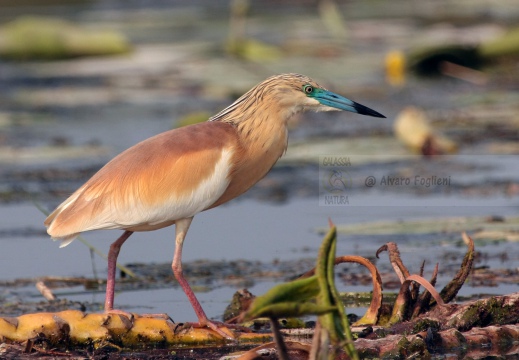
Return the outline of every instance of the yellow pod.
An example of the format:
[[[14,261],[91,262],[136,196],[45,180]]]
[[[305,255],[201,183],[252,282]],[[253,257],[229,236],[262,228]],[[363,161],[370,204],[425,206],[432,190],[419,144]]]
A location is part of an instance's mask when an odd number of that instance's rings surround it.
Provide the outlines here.
[[[85,343],[105,340],[106,341],[111,339],[111,336],[108,330],[104,325],[106,323],[108,315],[102,314],[86,314],[77,310],[68,310],[57,313],[56,316],[68,323],[70,330],[69,335],[71,341],[79,343]]]
[[[52,342],[60,341],[68,332],[68,328],[62,320],[56,317],[54,313],[35,313],[33,314],[28,314],[22,315],[17,318],[18,322],[15,332],[5,337],[14,341],[26,341],[26,340],[42,336],[48,339]]]

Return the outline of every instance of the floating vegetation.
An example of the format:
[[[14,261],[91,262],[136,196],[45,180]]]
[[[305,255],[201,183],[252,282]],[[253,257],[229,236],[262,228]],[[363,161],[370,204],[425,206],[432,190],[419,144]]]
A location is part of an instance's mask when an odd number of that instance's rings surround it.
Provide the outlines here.
[[[0,58],[15,60],[53,60],[85,56],[121,54],[130,52],[130,44],[122,34],[109,30],[87,30],[69,22],[58,18],[30,16],[24,16],[6,24],[0,28]]]
[[[472,239],[463,232],[462,238],[469,248],[458,272],[440,293],[434,287],[438,273],[437,265],[429,282],[423,278],[423,266],[418,274],[412,274],[402,262],[396,243],[387,243],[378,250],[376,256],[387,250],[391,264],[401,283],[400,291],[390,307],[383,303],[382,283],[378,269],[369,260],[359,256],[335,256],[336,228],[332,224],[320,249],[316,267],[293,281],[277,285],[263,295],[256,297],[243,289],[235,299],[232,314],[228,316],[229,322],[246,326],[226,325],[221,329],[233,338],[236,346],[243,348],[259,342],[261,346],[237,355],[237,359],[251,359],[268,351],[281,359],[288,359],[295,354],[304,358],[346,358],[385,357],[391,354],[428,356],[437,351],[450,351],[463,343],[469,347],[486,343],[505,352],[515,351],[514,343],[519,339],[519,295],[496,296],[460,304],[450,304],[472,271],[475,251]],[[174,349],[214,346],[226,348],[230,341],[213,330],[174,322],[169,318],[155,315],[86,313],[80,310],[65,310],[56,312],[45,312],[0,318],[0,339],[4,342],[3,351],[17,351],[43,355],[53,349],[71,350],[92,349],[98,352],[159,348]],[[335,266],[345,262],[356,262],[368,267],[373,281],[373,291],[369,308],[365,315],[353,325],[351,334],[344,306],[334,283]],[[289,320],[308,315],[318,315],[315,326],[307,327],[304,322]],[[56,301],[47,288],[41,283],[51,303]],[[426,289],[420,294],[420,285]],[[272,336],[275,342],[268,343]],[[262,317],[270,320],[261,322]]]

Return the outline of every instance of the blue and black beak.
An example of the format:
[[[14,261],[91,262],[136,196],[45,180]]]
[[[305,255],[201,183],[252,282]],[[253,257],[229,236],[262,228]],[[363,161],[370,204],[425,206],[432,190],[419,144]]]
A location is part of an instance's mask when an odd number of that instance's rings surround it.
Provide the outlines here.
[[[307,85],[302,88],[308,96],[318,100],[321,104],[338,109],[352,112],[364,115],[381,118],[387,118],[378,112],[344,97],[327,90],[320,88],[315,88]]]

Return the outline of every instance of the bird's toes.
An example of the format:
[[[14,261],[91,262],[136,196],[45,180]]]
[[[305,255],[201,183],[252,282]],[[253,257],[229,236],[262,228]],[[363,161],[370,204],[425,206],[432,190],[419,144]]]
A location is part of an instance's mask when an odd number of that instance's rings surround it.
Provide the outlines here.
[[[235,335],[231,329],[224,324],[222,323],[218,323],[207,321],[208,322],[204,325],[210,328],[226,339],[235,341],[236,340]]]
[[[199,322],[193,322],[181,323],[177,324],[175,331],[177,331],[188,328],[209,328],[225,339],[233,341],[237,341],[235,335],[229,327],[233,327],[226,324],[219,322],[213,322],[206,319]]]
[[[135,317],[135,314],[121,310],[115,309],[110,309],[112,310],[107,310],[106,309],[105,314],[110,315],[119,315],[125,317],[132,323]]]

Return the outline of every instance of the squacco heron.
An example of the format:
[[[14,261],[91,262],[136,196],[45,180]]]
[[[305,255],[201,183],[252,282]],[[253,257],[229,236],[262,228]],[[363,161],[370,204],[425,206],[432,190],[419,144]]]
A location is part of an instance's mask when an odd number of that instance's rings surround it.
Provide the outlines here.
[[[133,232],[157,230],[175,224],[175,248],[172,265],[173,273],[187,296],[198,318],[198,325],[210,327],[221,334],[217,324],[209,320],[183,274],[181,260],[183,243],[194,216],[201,212],[218,206],[244,193],[266,175],[286,150],[288,140],[287,121],[297,113],[308,110],[321,111],[343,110],[376,117],[384,117],[380,113],[327,90],[306,76],[295,74],[284,74],[271,77],[258,84],[229,106],[205,122],[164,132],[141,142],[123,152],[110,161],[50,214],[44,223],[50,236],[54,239],[62,241],[61,247],[68,245],[82,232],[100,229],[120,229],[125,231],[111,246],[109,251],[105,306],[105,312],[118,312],[113,308],[116,262],[121,246]]]

